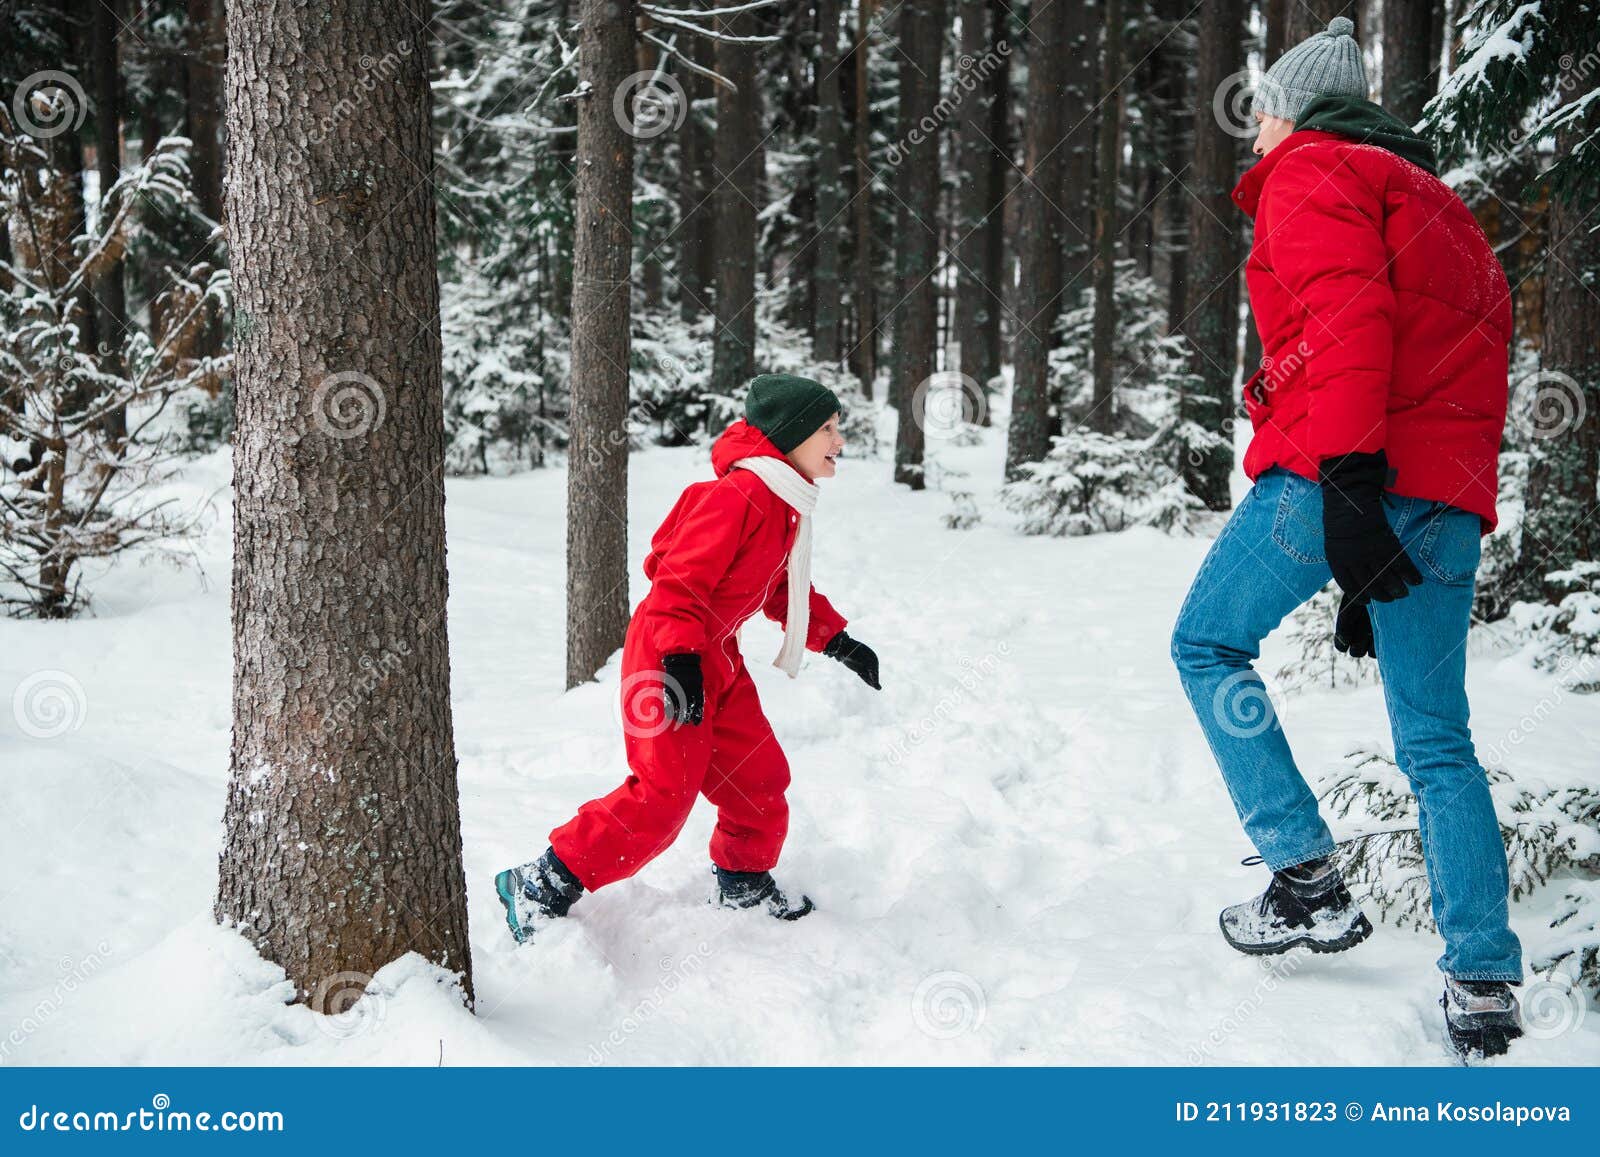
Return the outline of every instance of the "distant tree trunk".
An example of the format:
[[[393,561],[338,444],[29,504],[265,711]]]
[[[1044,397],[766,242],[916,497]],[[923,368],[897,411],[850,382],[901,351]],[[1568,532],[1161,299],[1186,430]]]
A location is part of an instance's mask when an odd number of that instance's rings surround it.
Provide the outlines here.
[[[994,157],[997,150],[991,136],[994,123],[993,108],[999,99],[996,77],[1005,77],[1003,68],[988,69],[1005,58],[992,47],[1004,34],[1003,24],[991,29],[988,20],[994,0],[960,0],[961,33],[960,56],[967,64],[965,71],[959,69],[953,93],[961,100],[956,109],[954,146],[958,149],[960,179],[955,190],[956,286],[953,296],[955,338],[960,350],[960,372],[972,379],[981,392],[999,371],[997,334],[1001,306],[999,272],[994,263],[995,238],[1002,234]]]
[[[1095,109],[1101,93],[1100,38],[1103,16],[1103,0],[1069,0],[1062,15],[1063,41],[1062,117],[1061,182],[1057,203],[1061,208],[1059,226],[1062,242],[1061,309],[1076,307],[1092,280],[1094,258],[1093,235],[1097,159]]]
[[[121,176],[120,147],[121,108],[117,40],[120,0],[103,0],[91,7],[91,65],[93,73],[97,140],[96,154],[100,196],[102,202]],[[106,347],[107,371],[119,377],[124,371],[122,345],[128,325],[123,259],[119,256],[96,281],[94,295],[99,307],[99,336]],[[119,444],[127,432],[126,411],[119,407],[106,417],[106,428],[114,444]]]
[[[1108,434],[1114,431],[1116,414],[1114,366],[1115,331],[1117,316],[1114,294],[1117,222],[1118,166],[1121,153],[1121,70],[1122,0],[1105,0],[1105,42],[1103,54],[1095,213],[1095,292],[1092,331],[1093,359],[1093,400],[1088,423],[1091,429]]]
[[[223,210],[222,189],[221,123],[222,109],[220,84],[225,30],[218,27],[217,0],[187,0],[188,38],[184,59],[185,97],[185,134],[193,143],[190,161],[194,190],[202,212],[212,221],[221,222]]]
[[[579,101],[572,317],[571,398],[567,541],[567,687],[589,681],[623,643],[629,616],[626,520],[627,508],[630,330],[630,284],[634,139],[614,114],[609,94],[615,92],[634,67],[634,0],[583,0],[580,9],[580,84],[594,94]]]
[[[1382,69],[1383,106],[1409,124],[1415,124],[1421,117],[1424,106],[1437,90],[1439,59],[1433,33],[1437,11],[1443,7],[1443,0],[1384,0],[1382,23],[1383,62]]]
[[[1081,228],[1081,223],[1064,223],[1052,199],[1061,191],[1064,157],[1062,134],[1065,111],[1064,86],[1068,0],[1048,0],[1033,5],[1024,35],[1027,53],[1028,77],[1024,131],[1026,156],[1020,202],[1018,327],[1014,340],[1014,380],[1006,459],[1006,478],[1019,478],[1021,465],[1042,460],[1048,452],[1051,428],[1048,357],[1061,298],[1063,229]],[[1087,110],[1072,109],[1075,119]]]
[[[1195,160],[1191,187],[1189,279],[1182,330],[1195,350],[1193,369],[1203,382],[1198,391],[1183,398],[1184,417],[1213,432],[1226,433],[1232,411],[1238,335],[1238,276],[1244,220],[1230,199],[1238,176],[1235,139],[1217,125],[1209,98],[1195,102]],[[1200,22],[1197,86],[1199,94],[1212,94],[1231,76],[1244,68],[1245,0],[1213,0]],[[1230,444],[1198,461],[1191,457],[1184,465],[1185,480],[1190,490],[1212,510],[1227,510],[1231,505],[1229,481],[1234,460]]]
[[[312,8],[228,0],[229,235],[238,322],[233,575],[233,740],[215,916],[238,929],[287,973],[300,999],[325,1012],[343,1011],[377,970],[411,950],[460,975],[469,1001],[472,987],[450,698],[443,488],[444,435],[433,184],[416,176],[432,167],[425,23],[406,5],[374,0],[328,0]],[[328,79],[366,52],[392,54],[398,71],[330,126],[323,101]],[[291,150],[304,154],[294,180],[282,180]]]
[[[812,356],[818,361],[833,364],[839,360],[840,236],[845,199],[841,185],[840,147],[842,130],[838,43],[839,31],[839,0],[817,0],[818,43],[815,65],[818,87],[817,97],[816,226],[815,266],[812,279],[813,295]]]
[[[1268,66],[1276,62],[1285,50],[1288,31],[1288,10],[1290,6],[1290,0],[1264,0],[1262,14],[1265,27],[1264,38],[1264,63]]]
[[[1015,46],[1011,35],[1010,12],[1005,0],[989,0],[991,15],[991,32],[997,45],[1003,41],[1007,48],[991,80],[987,134],[992,145],[986,155],[988,190],[994,204],[982,232],[986,237],[985,261],[986,283],[994,294],[984,324],[978,328],[981,364],[990,368],[990,378],[1000,374],[1005,352],[1003,318],[1006,314],[1010,264],[1007,245],[1009,234],[1006,224],[1006,207],[1010,204],[1014,165],[1012,153],[1011,110],[1011,52]],[[981,420],[983,426],[992,426],[992,412],[985,407]]]
[[[862,390],[868,401],[873,398],[877,347],[871,186],[872,180],[870,149],[870,38],[875,0],[858,0],[855,86],[854,163],[857,185],[855,201],[855,291],[858,331],[855,354]]]
[[[706,313],[712,270],[710,261],[715,243],[710,227],[711,201],[708,177],[711,149],[711,138],[695,109],[695,103],[705,97],[708,84],[700,75],[682,68],[678,74],[688,106],[683,126],[679,134],[680,160],[678,179],[678,288],[680,315],[683,321],[693,323]],[[679,41],[678,51],[693,58],[693,45]]]
[[[763,160],[758,151],[760,103],[756,98],[754,49],[750,45],[720,41],[716,44],[716,71],[735,85],[737,92],[717,86],[717,121],[714,150],[716,299],[711,392],[731,395],[753,376],[755,361],[755,293],[758,179]],[[754,13],[736,12],[716,19],[718,32],[741,37],[754,35]]]
[[[1355,24],[1358,41],[1361,35],[1360,0],[1288,0],[1285,27],[1285,49],[1291,48],[1315,33],[1325,31],[1329,22],[1337,16],[1345,16]],[[1202,13],[1202,27],[1206,20],[1213,19],[1212,4],[1207,3]]]
[[[943,0],[905,0],[900,12],[901,48],[897,133],[904,156],[894,173],[900,211],[896,239],[896,287],[899,306],[894,315],[895,373],[899,388],[890,391],[899,412],[895,456],[894,480],[916,490],[924,489],[924,385],[936,370],[938,287],[934,276],[939,250],[939,132],[924,126],[935,121],[935,107],[942,93],[940,84],[944,14]]]
[[[1549,247],[1544,266],[1544,319],[1532,455],[1530,461],[1520,566],[1529,589],[1551,597],[1543,577],[1581,560],[1600,561],[1600,525],[1594,516],[1600,477],[1600,300],[1594,289],[1600,282],[1600,234],[1584,201],[1575,197],[1553,201],[1549,214]],[[1557,132],[1556,153],[1565,156],[1576,148],[1583,134],[1577,126]],[[1582,98],[1575,85],[1566,100]]]
[[[1160,76],[1159,133],[1162,168],[1159,179],[1166,185],[1157,202],[1157,268],[1162,274],[1166,292],[1169,327],[1175,327],[1181,318],[1186,292],[1188,249],[1188,214],[1187,169],[1193,154],[1193,106],[1189,80],[1189,54],[1183,50],[1184,26],[1188,5],[1179,0],[1160,0],[1160,35],[1165,38],[1157,52],[1161,62]]]

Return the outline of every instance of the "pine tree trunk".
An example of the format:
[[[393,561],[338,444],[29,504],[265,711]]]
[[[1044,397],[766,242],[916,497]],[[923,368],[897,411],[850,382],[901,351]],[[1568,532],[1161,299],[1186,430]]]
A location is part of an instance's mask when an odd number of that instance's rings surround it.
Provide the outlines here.
[[[695,110],[695,103],[707,95],[708,81],[688,69],[681,69],[678,74],[688,108],[679,136],[677,285],[681,320],[692,324],[709,311],[706,302],[710,288],[713,239],[708,227],[711,205],[708,173],[710,161],[711,139]],[[679,41],[678,51],[693,58],[693,45]]]
[[[222,100],[219,83],[225,31],[218,26],[217,0],[187,0],[188,40],[184,56],[185,98],[185,134],[193,142],[190,161],[194,190],[202,212],[212,221],[220,221],[223,213],[221,135]]]
[[[1215,0],[1200,22],[1195,127],[1195,152],[1190,189],[1194,199],[1189,214],[1190,251],[1187,294],[1181,328],[1195,350],[1193,368],[1202,383],[1197,392],[1183,398],[1183,416],[1208,430],[1225,435],[1233,409],[1238,332],[1238,277],[1245,220],[1230,199],[1238,177],[1235,139],[1217,123],[1209,96],[1244,67],[1245,0]],[[1231,443],[1202,458],[1189,457],[1183,467],[1189,489],[1212,510],[1227,510],[1231,505],[1229,481],[1233,465]]]
[[[855,311],[858,321],[855,357],[863,393],[867,400],[872,400],[877,367],[877,345],[871,184],[872,180],[870,149],[870,38],[875,0],[858,0],[855,86],[854,163],[857,185],[855,200]]]
[[[1437,90],[1438,55],[1428,55],[1435,46],[1432,35],[1437,10],[1443,7],[1443,0],[1384,0],[1382,20],[1383,45],[1382,92],[1383,106],[1408,124],[1415,124],[1421,117],[1424,106]]]
[[[1264,0],[1262,7],[1262,18],[1264,26],[1264,64],[1269,67],[1280,57],[1287,46],[1286,39],[1288,32],[1288,10],[1291,0]]]
[[[1114,346],[1117,317],[1114,293],[1117,221],[1118,165],[1121,152],[1121,98],[1118,86],[1121,75],[1122,0],[1105,0],[1105,39],[1103,59],[1096,187],[1095,228],[1095,289],[1092,342],[1093,348],[1093,400],[1088,423],[1092,430],[1108,434],[1115,430]]]
[[[1325,31],[1329,22],[1337,16],[1345,16],[1355,23],[1357,40],[1361,35],[1360,3],[1356,0],[1288,0],[1285,24],[1285,50],[1293,47],[1313,34]],[[1208,2],[1203,13],[1202,24],[1218,17]]]
[[[1084,230],[1085,221],[1064,221],[1052,198],[1063,186],[1063,122],[1068,113],[1064,89],[1068,0],[1051,0],[1033,5],[1023,37],[1027,53],[1028,76],[1024,130],[1026,158],[1020,205],[1018,315],[1013,354],[1014,380],[1006,459],[1006,478],[1018,478],[1022,464],[1043,460],[1048,451],[1051,430],[1048,360],[1061,300],[1064,231]],[[1086,119],[1087,109],[1072,108],[1072,120]]]
[[[960,358],[959,372],[971,379],[979,391],[986,391],[989,382],[998,372],[996,334],[1002,304],[997,270],[994,264],[995,237],[1001,229],[993,159],[996,149],[990,134],[993,124],[993,107],[999,97],[996,77],[1004,77],[1003,67],[984,75],[1002,55],[992,47],[1004,31],[989,28],[992,0],[960,0],[961,33],[960,54],[966,68],[958,68],[953,93],[960,101],[956,109],[954,142],[959,151],[959,175],[955,196],[954,230],[957,261],[954,300],[954,331]]]
[[[1158,200],[1157,263],[1166,291],[1169,327],[1175,327],[1181,317],[1186,293],[1188,250],[1188,214],[1189,198],[1186,185],[1179,175],[1184,174],[1193,154],[1193,103],[1189,75],[1189,55],[1183,51],[1184,21],[1188,6],[1180,0],[1161,0],[1159,34],[1166,38],[1158,51],[1162,58],[1161,79],[1160,138],[1164,171],[1160,178],[1167,183]]]
[[[944,21],[943,0],[906,0],[900,11],[901,55],[897,135],[904,156],[894,172],[898,203],[896,246],[896,283],[899,305],[893,317],[895,352],[893,368],[897,385],[891,388],[891,400],[898,408],[894,479],[916,491],[924,488],[924,386],[936,371],[938,291],[934,275],[939,251],[939,129],[925,127],[935,122],[935,104],[939,101]]]
[[[227,214],[236,300],[237,338],[233,604],[233,745],[215,914],[285,969],[299,996],[323,1011],[342,1011],[376,970],[412,950],[461,976],[468,999],[472,991],[450,696],[446,606],[441,358],[433,185],[416,177],[432,164],[425,26],[409,7],[376,0],[331,0],[310,9],[229,0]],[[363,54],[392,61],[394,76],[331,126],[323,102],[327,80]],[[304,155],[294,180],[282,180],[291,149]]]
[[[978,330],[980,342],[979,365],[988,367],[991,378],[1000,375],[1006,347],[1003,320],[1006,315],[1010,265],[1006,219],[1015,167],[1012,151],[1011,108],[1011,53],[1014,47],[1009,7],[1004,0],[989,0],[991,15],[991,33],[997,46],[1003,42],[1007,49],[991,79],[988,126],[986,130],[991,145],[985,157],[989,171],[987,180],[992,206],[984,225],[986,281],[994,296]],[[986,406],[980,423],[985,426],[992,426],[992,411]]]
[[[839,11],[838,0],[817,0],[818,44],[815,65],[818,88],[817,96],[816,225],[815,265],[811,282],[814,304],[812,314],[812,356],[817,361],[833,364],[839,360],[840,233],[845,224],[840,155],[842,129],[840,83],[838,65]]]
[[[1520,562],[1527,589],[1549,597],[1543,577],[1581,560],[1600,561],[1600,525],[1595,516],[1600,476],[1600,231],[1595,231],[1592,209],[1577,197],[1553,201],[1549,215],[1549,246],[1544,268],[1544,320],[1541,350],[1541,374],[1531,385],[1538,388]],[[1582,134],[1571,127],[1557,134],[1557,155],[1568,155],[1577,146]],[[1582,97],[1575,87],[1568,100]]]
[[[712,393],[732,395],[753,376],[755,363],[755,293],[758,183],[761,169],[759,104],[755,90],[755,52],[751,45],[717,41],[716,71],[735,85],[737,92],[718,86],[716,134],[714,144],[716,287],[713,363],[710,386]],[[716,29],[727,36],[755,35],[754,13],[738,12],[717,19]]]
[[[118,67],[117,38],[119,0],[104,0],[91,8],[91,62],[94,84],[97,143],[96,151],[100,198],[102,202],[121,176],[120,151],[121,106]],[[106,371],[120,377],[125,370],[122,351],[128,323],[123,258],[118,256],[97,280],[94,293],[100,312],[98,331],[106,348]],[[105,418],[106,431],[113,445],[120,445],[127,433],[126,409],[119,407]]]
[[[584,0],[580,8],[580,83],[591,95],[579,101],[572,316],[571,401],[567,516],[567,687],[589,681],[623,643],[629,616],[627,550],[627,502],[633,166],[634,139],[615,116],[610,97],[634,69],[634,0]]]

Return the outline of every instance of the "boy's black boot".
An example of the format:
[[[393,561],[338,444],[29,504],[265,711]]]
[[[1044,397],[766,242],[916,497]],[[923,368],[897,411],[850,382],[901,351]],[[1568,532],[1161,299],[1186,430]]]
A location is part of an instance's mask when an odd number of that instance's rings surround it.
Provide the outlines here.
[[[535,917],[564,917],[584,891],[583,885],[550,848],[534,862],[500,872],[495,879],[496,892],[506,911],[507,924],[515,940],[521,945],[531,936]]]
[[[718,885],[718,902],[721,906],[742,909],[761,906],[775,918],[788,921],[797,920],[815,909],[809,897],[801,896],[799,904],[792,904],[778,887],[770,872],[735,872],[713,865]]]

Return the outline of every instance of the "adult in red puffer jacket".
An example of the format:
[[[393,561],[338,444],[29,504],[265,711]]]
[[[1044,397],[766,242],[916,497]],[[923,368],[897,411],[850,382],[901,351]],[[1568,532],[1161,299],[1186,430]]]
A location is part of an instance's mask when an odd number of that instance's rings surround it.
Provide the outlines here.
[[[1498,452],[1506,413],[1511,311],[1506,277],[1479,225],[1460,198],[1436,176],[1432,148],[1377,105],[1347,97],[1321,97],[1310,104],[1291,134],[1244,174],[1232,197],[1255,221],[1255,241],[1246,266],[1250,300],[1264,355],[1262,367],[1246,385],[1243,397],[1255,431],[1243,467],[1252,481],[1275,465],[1316,481],[1323,460],[1353,453],[1386,453],[1391,493],[1437,501],[1480,515],[1486,532],[1495,526]]]
[[[629,777],[610,794],[585,804],[550,836],[551,848],[537,861],[500,873],[495,883],[514,937],[525,940],[535,915],[564,915],[578,895],[631,876],[675,840],[700,794],[719,810],[710,850],[722,903],[794,920],[812,910],[808,898],[791,905],[770,877],[787,833],[789,766],[762,709],[737,641],[741,624],[760,612],[785,627],[785,646],[776,664],[794,676],[802,648],[838,659],[877,688],[877,656],[844,632],[846,621],[809,582],[809,511],[818,477],[831,477],[841,448],[838,397],[813,380],[765,374],[753,381],[746,404],[747,419],[731,424],[711,448],[716,479],[689,485],[657,530],[643,570],[653,585],[630,619],[622,657],[622,708]],[[805,600],[790,600],[790,577],[804,583]]]

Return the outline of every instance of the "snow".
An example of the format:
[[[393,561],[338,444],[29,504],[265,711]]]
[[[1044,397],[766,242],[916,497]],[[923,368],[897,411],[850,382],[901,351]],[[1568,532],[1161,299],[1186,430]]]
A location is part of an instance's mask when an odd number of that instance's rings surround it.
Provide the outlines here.
[[[1434,938],[1385,925],[1349,955],[1257,961],[1229,950],[1216,929],[1217,911],[1260,890],[1265,871],[1237,864],[1250,850],[1168,660],[1169,627],[1208,542],[1141,529],[1069,540],[1020,536],[996,502],[1005,415],[975,445],[934,444],[938,479],[974,494],[983,519],[969,530],[947,529],[950,495],[892,487],[888,457],[847,459],[818,509],[814,575],[883,661],[883,693],[814,654],[795,682],[768,665],[781,637],[767,622],[747,626],[743,647],[793,769],[792,826],[779,880],[819,906],[795,925],[711,908],[706,845],[713,817],[702,804],[677,843],[636,877],[590,897],[520,950],[507,936],[491,876],[542,851],[548,830],[623,777],[615,659],[597,683],[562,694],[564,473],[553,470],[449,482],[450,637],[477,1013],[463,1011],[451,977],[413,955],[389,964],[349,1012],[326,1018],[290,1003],[284,974],[211,917],[229,744],[228,459],[219,453],[188,467],[177,496],[191,502],[217,495],[195,572],[123,559],[92,575],[93,617],[67,623],[0,622],[0,699],[40,670],[68,674],[81,690],[38,738],[0,718],[0,1064],[624,1064],[865,1063],[1446,1064]],[[1469,669],[1480,746],[1516,732],[1511,769],[1600,775],[1600,711],[1573,695],[1528,730],[1523,720],[1552,684],[1519,660],[1477,656]],[[1380,691],[1369,687],[1292,696],[1284,707],[1289,734],[1308,772],[1331,769],[1355,746],[1390,747]],[[642,451],[630,465],[633,598],[647,589],[638,567],[653,529],[685,483],[708,473],[704,448]],[[1501,1064],[1571,1064],[1600,1060],[1600,1015],[1571,1031],[1520,1043]],[[1555,935],[1519,906],[1517,928],[1530,948]],[[1262,666],[1273,671],[1288,650],[1275,640]]]

